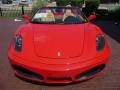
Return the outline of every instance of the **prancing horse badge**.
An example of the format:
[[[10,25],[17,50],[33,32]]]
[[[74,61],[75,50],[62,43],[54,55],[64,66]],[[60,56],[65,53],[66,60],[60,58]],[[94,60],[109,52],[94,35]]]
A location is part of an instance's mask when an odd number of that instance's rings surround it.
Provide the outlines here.
[[[59,51],[57,54],[60,58],[61,54]]]

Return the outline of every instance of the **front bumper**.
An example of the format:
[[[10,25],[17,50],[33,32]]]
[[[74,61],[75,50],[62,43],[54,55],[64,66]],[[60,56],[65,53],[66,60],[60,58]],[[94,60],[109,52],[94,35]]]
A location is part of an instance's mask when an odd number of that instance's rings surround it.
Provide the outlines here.
[[[16,75],[23,78],[34,81],[38,82],[51,83],[69,83],[81,81],[91,78],[95,76],[102,71],[105,67],[108,60],[108,56],[103,56],[91,59],[92,60],[87,60],[87,62],[71,64],[67,65],[68,64],[64,65],[55,65],[40,63],[33,61],[35,62],[31,61],[31,62],[22,58],[15,56],[14,54],[8,53],[8,57],[12,65]]]

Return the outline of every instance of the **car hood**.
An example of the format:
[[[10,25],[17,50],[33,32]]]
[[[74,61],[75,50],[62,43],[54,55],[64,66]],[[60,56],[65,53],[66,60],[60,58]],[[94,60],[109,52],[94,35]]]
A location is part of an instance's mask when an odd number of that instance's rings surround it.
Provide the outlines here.
[[[68,25],[44,25],[44,24],[42,25],[34,24],[32,28],[34,32],[34,50],[37,56],[45,58],[70,58],[77,57],[81,55],[83,50],[84,34],[84,24]]]

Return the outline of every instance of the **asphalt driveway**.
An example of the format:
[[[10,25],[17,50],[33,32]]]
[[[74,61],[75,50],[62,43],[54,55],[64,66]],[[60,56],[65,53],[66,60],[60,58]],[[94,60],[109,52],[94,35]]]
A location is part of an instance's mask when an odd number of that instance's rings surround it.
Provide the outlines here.
[[[106,34],[106,37],[110,46],[111,50],[111,54],[109,62],[103,75],[99,75],[99,76],[94,78],[87,81],[82,82],[75,84],[68,85],[62,86],[53,86],[41,84],[33,84],[32,82],[28,82],[20,79],[14,76],[13,73],[12,69],[9,63],[7,56],[7,49],[10,41],[17,27],[23,23],[21,22],[14,22],[14,20],[12,19],[0,19],[0,90],[120,90],[120,26],[116,26],[113,21],[98,21],[96,22],[103,30]]]

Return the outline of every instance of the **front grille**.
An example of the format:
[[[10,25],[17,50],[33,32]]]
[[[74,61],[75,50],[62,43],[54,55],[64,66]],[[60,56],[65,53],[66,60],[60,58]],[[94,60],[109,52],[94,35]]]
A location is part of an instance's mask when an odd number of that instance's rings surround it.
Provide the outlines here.
[[[50,77],[46,80],[55,81],[60,81],[58,82],[62,81],[60,82],[65,81],[71,81],[73,80],[69,77],[59,78],[52,77]]]
[[[98,66],[87,71],[79,74],[74,78],[78,79],[76,80],[85,79],[100,72],[101,71],[105,68],[105,65],[103,64],[99,66]]]
[[[17,66],[13,65],[14,70],[18,73],[26,77],[36,80],[43,80],[43,77],[42,76],[28,70]]]

